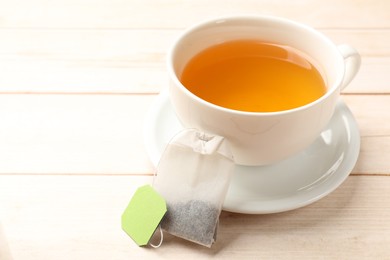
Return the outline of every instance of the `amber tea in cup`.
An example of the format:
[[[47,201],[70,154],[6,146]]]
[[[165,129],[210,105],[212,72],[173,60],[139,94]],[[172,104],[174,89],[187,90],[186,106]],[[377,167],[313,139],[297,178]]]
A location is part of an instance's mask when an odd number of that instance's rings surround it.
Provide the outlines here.
[[[191,92],[204,100],[219,106],[235,110],[254,112],[271,112],[287,110],[299,107],[315,101],[326,93],[326,84],[322,75],[314,64],[312,59],[302,52],[288,46],[264,42],[259,40],[251,39],[241,39],[224,42],[207,48],[194,56],[185,66],[180,79],[183,85]]]
[[[258,15],[256,16],[227,16],[208,20],[189,28],[179,36],[168,53],[167,65],[170,81],[169,96],[175,113],[184,127],[195,129],[214,135],[224,136],[229,144],[236,164],[245,165],[265,165],[278,162],[302,151],[315,141],[330,121],[338,103],[340,93],[353,79],[360,67],[360,56],[354,48],[344,44],[338,46],[325,36],[311,27],[279,17]]]

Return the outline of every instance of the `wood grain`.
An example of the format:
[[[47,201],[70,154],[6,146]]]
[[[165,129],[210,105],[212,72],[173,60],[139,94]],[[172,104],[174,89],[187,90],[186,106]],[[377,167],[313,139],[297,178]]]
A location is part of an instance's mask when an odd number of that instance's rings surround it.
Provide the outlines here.
[[[0,130],[0,173],[7,174],[123,174],[152,174],[154,168],[151,164],[144,147],[143,136],[144,121],[151,107],[155,101],[156,95],[104,95],[85,94],[81,95],[47,94],[2,94],[0,98],[0,120],[3,126]],[[356,118],[362,138],[360,159],[353,172],[361,174],[388,174],[390,169],[390,115],[385,108],[390,102],[390,95],[343,95],[343,98]]]
[[[107,28],[111,29],[134,28],[157,28],[161,29],[182,28],[205,19],[220,16],[235,14],[264,14],[281,16],[307,23],[314,27],[339,28],[390,28],[389,2],[380,0],[367,1],[337,0],[330,0],[325,3],[319,0],[312,1],[308,0],[302,0],[298,2],[292,2],[281,0],[270,1],[266,0],[250,1],[231,0],[227,1],[216,0],[211,3],[207,0],[189,1],[172,0],[168,1],[157,0],[138,0],[134,1],[114,0],[110,1],[100,0],[70,0],[66,1],[56,0],[52,1],[38,0],[25,0],[11,1],[2,0],[2,13],[1,26],[8,28],[75,28],[96,29]]]
[[[120,217],[136,187],[151,182],[151,177],[117,176],[0,176],[0,210],[13,212],[3,219],[9,241],[19,241],[10,245],[16,259],[34,259],[34,256],[44,259],[107,259],[115,255],[115,259],[124,259],[140,257],[151,258],[183,257],[187,256],[204,259],[214,256],[225,259],[234,257],[257,258],[291,258],[296,259],[331,258],[348,259],[358,255],[362,258],[385,259],[388,255],[387,246],[390,241],[390,210],[388,206],[390,202],[389,178],[377,176],[366,177],[362,176],[352,176],[333,193],[317,202],[304,208],[283,213],[267,215],[247,215],[224,212],[221,217],[217,243],[210,249],[165,234],[162,247],[156,251],[150,248],[138,248],[120,228]]]
[[[12,1],[0,0],[0,218],[2,231],[7,239],[15,260],[78,259],[207,259],[389,259],[388,247],[390,240],[390,107],[390,2],[385,0],[366,1],[362,0],[303,0],[297,1],[275,0],[181,1],[137,0],[133,1],[117,0],[18,0]],[[355,116],[361,135],[361,148],[358,161],[352,173],[342,185],[327,197],[302,209],[272,215],[248,215],[222,212],[217,243],[209,250],[165,233],[163,246],[157,250],[137,247],[120,228],[120,216],[137,187],[146,183],[151,183],[154,169],[147,156],[143,141],[143,122],[158,93],[168,85],[165,63],[167,51],[176,37],[186,28],[205,19],[230,14],[261,14],[281,16],[307,24],[322,32],[336,44],[347,43],[356,48],[362,55],[362,66],[358,75],[344,91],[342,97]]]
[[[3,73],[0,79],[0,92],[34,92],[107,93],[157,93],[169,83],[165,64],[167,52],[174,40],[183,30],[96,30],[12,29],[0,29],[0,50],[0,68]],[[361,70],[354,81],[346,88],[345,93],[388,93],[390,78],[386,72],[389,66],[390,47],[390,30],[335,30],[321,30],[337,44],[347,43],[356,48],[361,54],[363,60]]]
[[[0,120],[2,124],[0,131],[0,173],[29,173],[86,174],[113,173],[117,174],[144,173],[147,168],[149,173],[151,169],[144,147],[142,135],[144,119],[153,98],[148,96],[104,95],[0,95]]]
[[[104,94],[100,95],[88,94],[84,95],[20,94],[2,94],[0,98],[0,120],[4,126],[0,129],[0,173],[22,174],[27,173],[34,174],[38,173],[45,174],[125,174],[134,173],[138,174],[153,173],[153,168],[144,148],[143,133],[144,121],[157,96],[153,95],[112,95]],[[358,162],[354,172],[361,173],[388,174],[390,169],[390,159],[386,156],[390,155],[390,115],[384,107],[390,103],[390,95],[343,95],[343,98],[356,118],[362,138],[361,156],[365,159]]]

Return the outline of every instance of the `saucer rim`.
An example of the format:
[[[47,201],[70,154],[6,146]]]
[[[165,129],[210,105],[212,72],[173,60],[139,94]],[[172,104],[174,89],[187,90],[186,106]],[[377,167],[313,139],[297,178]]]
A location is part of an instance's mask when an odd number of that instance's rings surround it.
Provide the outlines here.
[[[232,206],[225,201],[222,210],[235,213],[252,214],[267,214],[284,212],[300,208],[311,204],[327,196],[335,190],[346,180],[356,163],[359,155],[360,147],[360,134],[357,122],[352,113],[344,101],[340,97],[335,110],[342,110],[341,114],[346,116],[344,122],[350,126],[346,128],[342,127],[349,133],[350,138],[349,145],[345,145],[344,151],[346,155],[334,175],[337,175],[337,178],[331,182],[331,184],[325,191],[298,202],[292,203],[289,205],[281,205],[277,204],[271,207],[259,209],[258,207],[248,206],[248,204],[257,204],[255,203],[248,203]],[[157,138],[154,134],[154,128],[152,127],[157,121],[158,113],[165,104],[170,102],[169,99],[168,89],[165,89],[160,92],[150,108],[144,122],[144,134],[143,138],[147,154],[154,167],[157,167],[161,153],[158,149],[154,149],[157,142]],[[299,196],[291,196],[291,198],[297,197]]]

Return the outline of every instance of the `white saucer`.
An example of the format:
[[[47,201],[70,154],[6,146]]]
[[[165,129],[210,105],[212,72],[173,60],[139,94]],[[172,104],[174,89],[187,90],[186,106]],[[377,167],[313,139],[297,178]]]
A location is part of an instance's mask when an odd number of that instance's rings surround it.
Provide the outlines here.
[[[261,214],[281,212],[305,206],[322,198],[337,188],[347,177],[356,163],[360,147],[360,137],[358,127],[352,114],[344,102],[340,100],[331,121],[312,145],[302,152],[286,160],[273,165],[253,167],[249,167],[237,165],[223,206],[224,210],[238,213]],[[171,138],[183,128],[177,118],[170,103],[167,91],[163,91],[153,105],[146,119],[144,135],[146,148],[152,162],[156,165],[165,147]]]

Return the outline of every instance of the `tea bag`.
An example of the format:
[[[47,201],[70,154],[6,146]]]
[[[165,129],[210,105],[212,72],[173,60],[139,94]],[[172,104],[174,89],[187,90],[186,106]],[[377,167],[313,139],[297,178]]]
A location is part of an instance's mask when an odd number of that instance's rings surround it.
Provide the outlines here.
[[[216,240],[216,234],[220,212],[227,192],[234,167],[233,159],[227,143],[223,137],[202,133],[192,129],[182,131],[169,143],[160,160],[157,170],[157,176],[154,183],[154,188],[165,198],[167,205],[167,212],[161,223],[161,227],[166,231],[174,235],[208,247]]]

